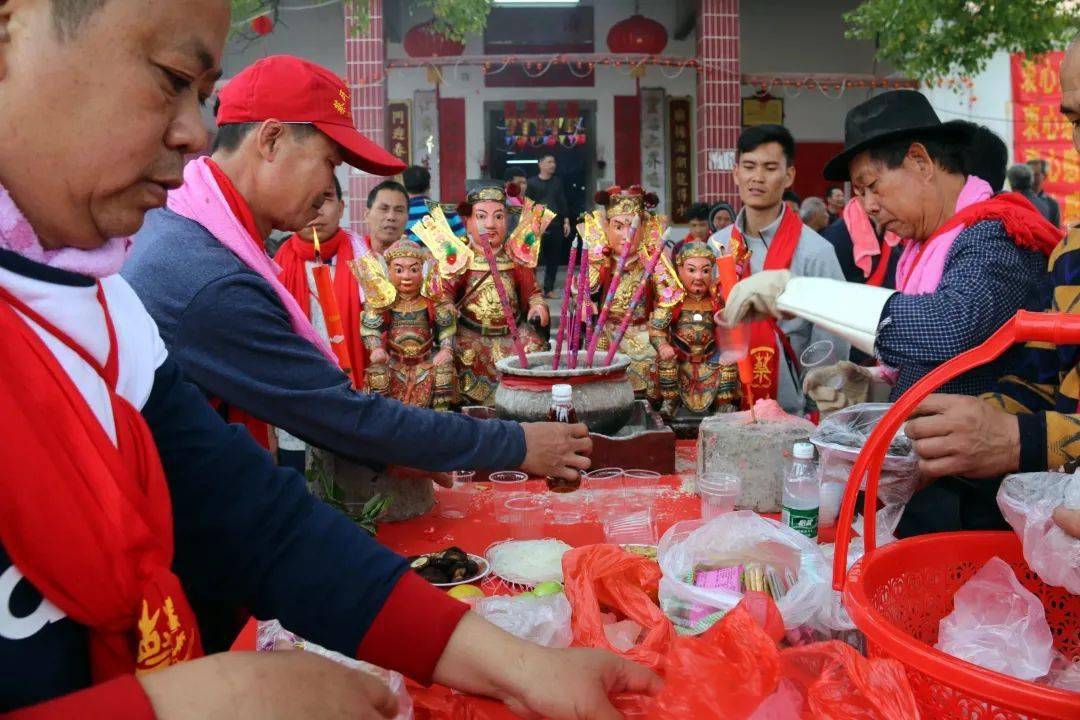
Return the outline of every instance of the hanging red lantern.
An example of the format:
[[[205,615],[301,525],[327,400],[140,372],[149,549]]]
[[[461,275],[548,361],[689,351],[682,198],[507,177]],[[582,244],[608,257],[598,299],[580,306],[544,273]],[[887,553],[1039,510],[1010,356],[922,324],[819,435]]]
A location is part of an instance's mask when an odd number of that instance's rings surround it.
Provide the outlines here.
[[[434,30],[433,21],[429,21],[413,27],[405,35],[403,39],[403,45],[406,52],[410,57],[444,57],[461,55],[466,45],[449,39]]]
[[[260,36],[265,36],[272,32],[274,27],[274,20],[271,13],[265,13],[252,19],[250,25],[253,32]]]
[[[668,39],[668,33],[663,24],[639,14],[636,14],[617,23],[611,27],[607,36],[607,44],[610,51],[617,54],[639,54],[658,55],[665,49]]]

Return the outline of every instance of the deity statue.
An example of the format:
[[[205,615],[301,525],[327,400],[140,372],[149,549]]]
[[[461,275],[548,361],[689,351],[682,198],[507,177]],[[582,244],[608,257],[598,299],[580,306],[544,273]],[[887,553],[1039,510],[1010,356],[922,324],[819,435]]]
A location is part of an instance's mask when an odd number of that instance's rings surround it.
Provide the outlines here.
[[[715,314],[723,307],[713,280],[715,256],[704,242],[693,241],[684,244],[675,256],[675,265],[680,283],[685,290],[685,297],[669,307],[657,306],[649,320],[649,336],[657,351],[656,368],[661,415],[667,420],[682,419],[696,420],[720,412],[737,410],[741,392],[737,365],[721,365],[716,359],[718,355],[715,338]]]
[[[424,268],[431,255],[422,247],[404,238],[392,244],[383,254],[383,261],[369,253],[349,264],[364,291],[365,302],[361,323],[361,337],[369,356],[364,385],[366,391],[394,398],[404,403],[439,410],[448,410],[455,400],[456,388],[453,355],[456,326],[455,312],[451,303],[430,290],[429,284],[425,283]]]
[[[527,200],[522,208],[521,217],[513,233],[507,238],[508,196],[515,197],[518,191],[517,185],[509,185],[506,190],[500,187],[482,187],[469,194],[466,201],[458,205],[458,212],[465,220],[470,260],[460,273],[439,273],[438,283],[455,302],[459,311],[456,356],[459,389],[462,403],[493,405],[498,375],[494,364],[503,358],[516,356],[510,329],[496,282],[504,288],[510,315],[517,328],[526,353],[543,350],[547,347],[546,331],[550,323],[549,310],[537,283],[534,270],[539,258],[541,235],[555,214]],[[495,267],[488,265],[487,249],[494,255]]]
[[[615,333],[630,309],[635,290],[644,282],[647,266],[654,251],[661,243],[667,219],[649,212],[658,203],[655,194],[645,192],[641,185],[625,188],[614,186],[596,194],[596,203],[605,208],[586,215],[578,229],[588,248],[588,273],[590,293],[600,312],[616,274],[619,259],[624,251],[628,252],[623,274],[618,282],[604,327],[595,329],[600,333],[597,355],[606,352]],[[646,287],[644,299],[634,310],[627,330],[619,344],[619,352],[630,358],[629,375],[636,397],[649,397],[655,384],[655,349],[649,339],[648,319],[657,307],[670,308],[682,299],[684,292],[667,257],[662,254]]]

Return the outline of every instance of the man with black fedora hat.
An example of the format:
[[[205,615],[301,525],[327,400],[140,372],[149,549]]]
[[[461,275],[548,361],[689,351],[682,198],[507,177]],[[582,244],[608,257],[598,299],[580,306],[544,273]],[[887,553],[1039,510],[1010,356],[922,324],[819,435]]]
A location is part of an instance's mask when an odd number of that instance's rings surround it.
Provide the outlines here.
[[[848,181],[879,229],[900,235],[904,249],[897,269],[897,290],[820,278],[794,277],[789,271],[765,271],[740,282],[732,292],[723,316],[729,324],[762,315],[802,317],[851,341],[854,348],[876,355],[881,364],[872,370],[844,362],[810,372],[804,382],[805,389],[824,411],[866,401],[872,380],[890,384],[892,400],[940,363],[981,343],[1019,309],[1038,309],[1045,287],[1046,257],[1060,238],[1060,232],[1045,221],[1027,200],[1012,193],[996,196],[985,179],[969,174],[967,157],[975,126],[961,122],[941,122],[923,94],[903,89],[876,96],[850,110],[845,121],[845,148],[824,169],[827,180]],[[972,396],[986,391],[1011,365],[1011,355],[1003,360],[968,373],[946,385],[943,391]]]

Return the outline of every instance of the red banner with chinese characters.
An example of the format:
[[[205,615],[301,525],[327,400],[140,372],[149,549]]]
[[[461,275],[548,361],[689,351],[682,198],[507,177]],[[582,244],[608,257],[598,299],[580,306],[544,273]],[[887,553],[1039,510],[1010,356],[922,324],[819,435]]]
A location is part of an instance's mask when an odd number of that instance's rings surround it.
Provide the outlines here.
[[[1016,162],[1026,162],[1033,159],[1045,159],[1048,166],[1043,189],[1059,203],[1063,223],[1072,224],[1080,221],[1080,159],[1072,141],[1072,126],[1060,112],[1062,94],[1059,73],[1063,52],[1059,51],[1028,59],[1016,53],[1011,58],[1012,93],[1014,128],[1014,154]]]
[[[392,154],[407,165],[411,165],[411,130],[410,115],[411,103],[407,100],[390,102],[387,107],[389,116],[388,130],[389,136],[389,149]]]
[[[669,205],[672,222],[679,225],[687,222],[685,212],[694,201],[693,190],[691,138],[692,134],[691,119],[691,103],[689,98],[673,98],[669,99],[668,109],[669,149]]]

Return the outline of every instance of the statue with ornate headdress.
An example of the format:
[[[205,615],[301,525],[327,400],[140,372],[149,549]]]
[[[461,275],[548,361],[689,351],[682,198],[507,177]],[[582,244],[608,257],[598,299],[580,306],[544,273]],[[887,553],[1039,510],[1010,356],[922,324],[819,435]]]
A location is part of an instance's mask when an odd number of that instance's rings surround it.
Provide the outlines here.
[[[447,411],[455,401],[456,387],[453,354],[456,331],[455,311],[451,303],[437,293],[437,288],[425,281],[425,264],[432,258],[424,248],[411,241],[402,239],[396,242],[384,252],[382,262],[371,253],[351,262],[351,267],[364,291],[365,303],[362,315],[361,337],[369,356],[369,363],[365,371],[365,390],[393,398],[407,404]]]
[[[662,252],[647,283],[644,301],[631,308],[634,291],[646,281],[646,269],[657,249],[662,246],[667,218],[650,212],[658,203],[657,196],[636,185],[628,188],[614,186],[597,193],[595,200],[602,208],[586,215],[578,228],[588,248],[590,292],[601,316],[605,305],[610,306],[603,326],[594,331],[601,334],[596,343],[598,350],[605,352],[627,314],[632,313],[628,327],[620,342],[618,351],[630,358],[629,374],[636,396],[647,397],[654,395],[656,351],[650,341],[648,323],[650,316],[657,307],[669,308],[681,300],[684,294],[670,261]]]
[[[681,286],[685,289],[685,297],[672,305],[655,307],[649,322],[649,336],[656,351],[657,395],[661,402],[660,413],[667,420],[683,419],[696,420],[716,413],[737,410],[740,397],[740,387],[737,365],[720,365],[715,339],[715,315],[723,306],[713,278],[715,258],[710,248],[703,242],[694,241],[683,244],[675,255],[675,266]]]
[[[440,275],[439,283],[458,307],[457,360],[458,384],[462,403],[492,405],[498,377],[495,362],[516,355],[507,316],[513,319],[526,352],[535,352],[546,348],[546,332],[550,322],[549,310],[537,283],[534,270],[539,258],[541,235],[555,215],[542,206],[526,200],[518,224],[508,238],[508,192],[516,196],[517,186],[500,187],[483,187],[473,191],[458,207],[459,214],[465,221],[470,259],[461,272]],[[504,289],[510,312],[505,311],[496,282]],[[488,262],[489,249],[495,260],[494,268]]]

